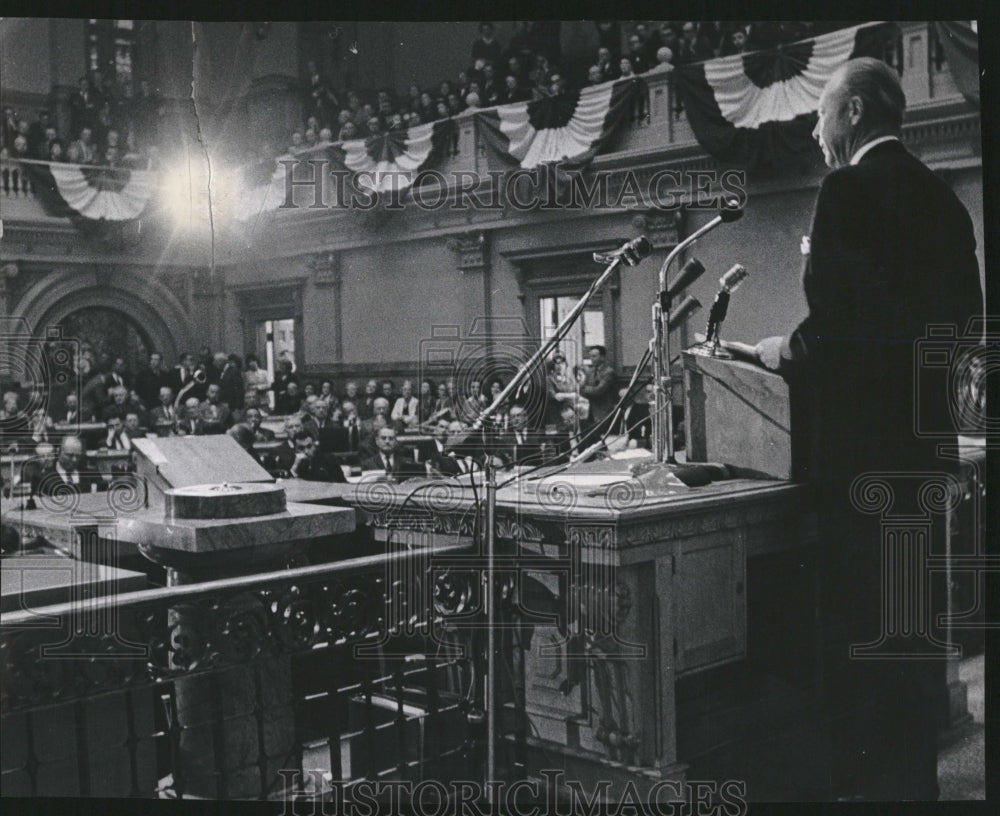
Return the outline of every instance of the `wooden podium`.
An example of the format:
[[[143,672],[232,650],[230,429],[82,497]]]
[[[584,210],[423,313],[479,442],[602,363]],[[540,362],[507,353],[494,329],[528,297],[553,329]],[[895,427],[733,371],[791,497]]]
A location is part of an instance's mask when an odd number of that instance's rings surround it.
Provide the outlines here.
[[[740,476],[750,478],[794,479],[800,474],[799,461],[802,449],[797,432],[793,433],[793,409],[788,385],[781,376],[758,365],[737,360],[707,356],[684,351],[683,358],[687,431],[686,459],[691,462],[716,462],[729,466]]]
[[[166,490],[205,484],[275,482],[274,478],[227,434],[190,437],[146,438],[132,440],[136,451],[136,476],[145,483],[149,507],[164,507],[164,494]]]

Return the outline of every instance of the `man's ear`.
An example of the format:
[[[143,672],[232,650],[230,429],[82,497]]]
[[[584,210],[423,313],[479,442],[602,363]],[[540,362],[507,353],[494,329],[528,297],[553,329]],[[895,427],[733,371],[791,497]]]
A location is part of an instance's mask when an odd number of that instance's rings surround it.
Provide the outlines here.
[[[848,101],[847,111],[852,125],[856,125],[859,123],[864,111],[864,101],[858,96],[852,96]]]

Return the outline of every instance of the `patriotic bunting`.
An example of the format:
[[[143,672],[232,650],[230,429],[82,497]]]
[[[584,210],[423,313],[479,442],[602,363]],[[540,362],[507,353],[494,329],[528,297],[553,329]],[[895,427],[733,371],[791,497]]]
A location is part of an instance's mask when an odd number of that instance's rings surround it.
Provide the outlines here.
[[[716,159],[758,170],[767,169],[778,170],[807,164],[819,157],[819,150],[811,136],[815,124],[819,98],[828,80],[843,63],[856,56],[882,56],[887,35],[894,31],[895,26],[879,23],[845,29],[771,50],[735,55],[678,67],[673,73],[678,99],[699,143]]]
[[[142,214],[153,192],[155,174],[148,171],[70,164],[21,161],[22,166],[31,178],[36,194],[49,214],[63,217],[80,218],[90,221],[103,221],[122,222],[136,219]]]
[[[645,84],[639,77],[605,83],[577,91],[528,102],[517,103],[486,110],[476,115],[487,145],[505,163],[530,169],[546,163],[558,162],[565,169],[585,167],[628,115],[634,112],[640,96],[645,93]]]
[[[454,120],[447,119],[412,127],[405,131],[394,131],[360,140],[342,142],[343,164],[356,174],[356,180],[359,188],[376,193],[387,193],[408,189],[420,171],[429,165],[438,161],[449,145],[456,126]]]

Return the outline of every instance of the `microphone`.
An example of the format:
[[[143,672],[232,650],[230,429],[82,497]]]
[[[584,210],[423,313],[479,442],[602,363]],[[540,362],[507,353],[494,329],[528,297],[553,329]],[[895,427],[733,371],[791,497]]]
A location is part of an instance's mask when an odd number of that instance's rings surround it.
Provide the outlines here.
[[[685,289],[702,275],[706,271],[704,266],[695,258],[691,258],[685,265],[673,282],[661,294],[661,308],[665,311],[669,311],[669,305],[675,296]]]
[[[668,330],[672,331],[686,321],[689,316],[696,310],[701,308],[702,305],[694,296],[688,295],[675,307],[671,310],[668,319]]]
[[[720,289],[710,310],[706,332],[706,343],[714,343],[718,338],[718,329],[726,317],[731,293],[735,291],[749,274],[745,267],[740,264],[736,264],[720,278]]]
[[[618,249],[611,252],[603,253],[595,252],[592,257],[596,263],[608,264],[618,260],[624,261],[629,266],[635,266],[642,259],[648,256],[652,250],[652,246],[646,236],[639,236],[627,242]]]

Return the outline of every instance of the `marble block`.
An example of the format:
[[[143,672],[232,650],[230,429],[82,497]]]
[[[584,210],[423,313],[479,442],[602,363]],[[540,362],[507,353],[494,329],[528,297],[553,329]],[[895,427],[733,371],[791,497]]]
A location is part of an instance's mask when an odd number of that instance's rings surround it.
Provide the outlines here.
[[[165,490],[165,520],[170,521],[184,519],[230,519],[255,517],[280,513],[286,509],[286,495],[283,488],[272,484],[224,484],[196,485]]]
[[[272,544],[304,540],[352,532],[356,524],[353,509],[289,503],[285,511],[251,518],[227,519],[183,519],[165,520],[157,510],[139,512],[118,522],[118,538],[144,547],[199,553],[238,550]]]

